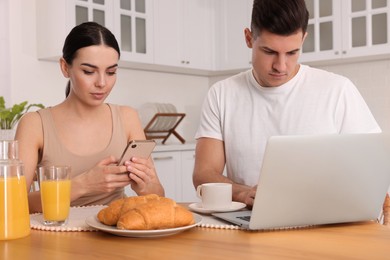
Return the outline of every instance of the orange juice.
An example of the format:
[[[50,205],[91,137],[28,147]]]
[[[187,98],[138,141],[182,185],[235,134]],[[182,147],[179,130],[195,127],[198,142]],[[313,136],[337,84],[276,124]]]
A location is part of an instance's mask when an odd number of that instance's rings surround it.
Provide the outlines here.
[[[14,239],[24,237],[30,234],[30,222],[28,204],[27,194],[26,181],[24,176],[14,177],[0,177],[0,240],[10,239]]]
[[[69,214],[70,206],[70,200],[71,182],[68,178],[67,180],[49,180],[41,181],[40,187],[41,191],[41,197],[43,213],[44,220],[55,221],[62,221],[66,220]]]

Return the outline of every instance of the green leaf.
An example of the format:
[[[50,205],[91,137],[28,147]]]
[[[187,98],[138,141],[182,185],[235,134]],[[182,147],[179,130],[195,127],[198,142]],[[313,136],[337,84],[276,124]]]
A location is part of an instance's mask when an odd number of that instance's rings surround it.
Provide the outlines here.
[[[33,107],[40,108],[45,108],[45,106],[41,104],[32,104],[28,105],[28,101],[21,102],[20,104],[15,104],[10,108],[6,108],[5,106],[5,102],[4,97],[0,96],[0,129],[12,129],[16,125],[18,121],[24,114],[28,112],[29,109]]]

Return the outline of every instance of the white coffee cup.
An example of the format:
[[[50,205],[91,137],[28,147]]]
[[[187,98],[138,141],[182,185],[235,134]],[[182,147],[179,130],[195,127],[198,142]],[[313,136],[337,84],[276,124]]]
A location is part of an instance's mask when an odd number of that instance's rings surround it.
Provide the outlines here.
[[[205,209],[217,210],[220,209],[227,209],[231,207],[232,203],[232,184],[228,183],[206,183],[198,186],[197,189],[197,195],[202,201],[202,207]]]

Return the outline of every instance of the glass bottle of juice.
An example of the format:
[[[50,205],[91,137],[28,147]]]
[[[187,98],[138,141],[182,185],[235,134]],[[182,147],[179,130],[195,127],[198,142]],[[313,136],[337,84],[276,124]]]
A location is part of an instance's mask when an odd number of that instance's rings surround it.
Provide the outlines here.
[[[8,240],[20,238],[30,235],[30,223],[27,192],[26,181],[25,177],[23,173],[24,169],[23,164],[18,158],[18,143],[14,140],[8,140],[4,141],[0,141],[0,240]]]

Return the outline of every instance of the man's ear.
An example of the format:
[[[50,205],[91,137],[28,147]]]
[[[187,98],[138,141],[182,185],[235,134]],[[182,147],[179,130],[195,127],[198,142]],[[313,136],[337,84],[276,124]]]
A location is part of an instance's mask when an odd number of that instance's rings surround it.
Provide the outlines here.
[[[246,44],[249,47],[247,48],[252,48],[252,41],[253,37],[252,33],[249,28],[245,28],[244,32]]]
[[[65,76],[63,77],[69,78],[69,66],[65,60],[63,59],[65,58],[60,58],[60,66],[62,73]]]

